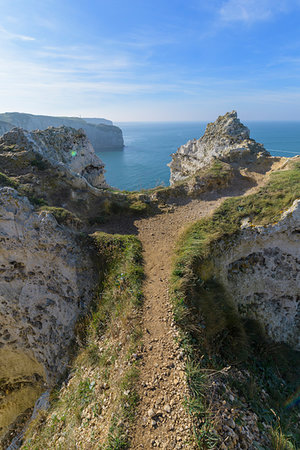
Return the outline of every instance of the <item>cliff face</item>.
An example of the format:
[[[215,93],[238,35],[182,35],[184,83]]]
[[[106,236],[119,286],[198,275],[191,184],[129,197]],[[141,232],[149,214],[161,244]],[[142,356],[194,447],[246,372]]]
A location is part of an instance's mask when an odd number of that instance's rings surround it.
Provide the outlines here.
[[[262,144],[258,144],[252,139],[250,139],[249,129],[242,124],[237,117],[237,113],[234,111],[219,117],[214,123],[209,123],[202,138],[189,141],[178,149],[176,153],[172,154],[172,160],[169,165],[171,170],[170,185],[194,175],[199,170],[210,166],[216,159],[223,162],[228,163],[233,167],[238,168],[247,168],[254,164],[258,164],[270,155],[264,148]]]
[[[245,221],[241,232],[230,238],[230,242],[222,241],[215,246],[216,254],[213,258],[214,269],[215,275],[230,294],[241,316],[256,320],[262,324],[270,338],[275,342],[283,342],[288,344],[296,350],[300,350],[300,251],[299,242],[300,220],[300,200],[296,200],[291,208],[283,214],[278,223],[264,227],[260,226],[253,227]]]
[[[68,359],[67,349],[73,338],[74,325],[79,313],[83,311],[91,300],[96,282],[95,270],[90,255],[89,245],[83,244],[78,236],[58,225],[53,216],[46,212],[36,213],[27,198],[20,195],[12,188],[1,188],[0,193],[0,237],[1,243],[0,266],[0,380],[0,434],[4,433],[6,428],[19,414],[32,405],[41,392],[54,383],[65,370]]]
[[[62,126],[71,127],[77,129],[83,129],[86,133],[96,151],[103,149],[116,148],[124,147],[123,137],[121,129],[109,123],[103,123],[101,118],[97,124],[92,118],[90,123],[89,119],[85,120],[80,118],[72,117],[56,117],[39,115],[35,115],[23,113],[4,113],[0,115],[0,120],[14,126],[30,131],[38,129],[43,130],[49,127],[58,127]]]
[[[87,138],[83,130],[77,130],[65,127],[58,128],[49,128],[44,131],[36,130],[31,133],[19,128],[14,128],[2,137],[0,137],[0,145],[9,146],[13,146],[29,153],[31,152],[41,156],[45,160],[54,165],[62,164],[71,172],[78,174],[86,179],[92,185],[96,187],[106,187],[106,183],[104,177],[104,165],[101,160],[97,157],[91,144]]]

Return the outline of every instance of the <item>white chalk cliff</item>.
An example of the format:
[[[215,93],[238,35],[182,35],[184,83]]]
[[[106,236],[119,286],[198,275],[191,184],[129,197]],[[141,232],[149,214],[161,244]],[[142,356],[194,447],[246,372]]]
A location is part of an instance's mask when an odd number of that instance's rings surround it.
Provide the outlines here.
[[[237,235],[231,236],[230,240],[218,242],[215,247],[213,260],[215,276],[224,286],[236,305],[240,314],[245,317],[257,320],[264,328],[267,334],[273,341],[288,344],[296,350],[300,351],[300,248],[299,244],[300,224],[300,200],[296,200],[290,209],[283,213],[278,223],[267,226],[251,226],[246,219],[241,231]]]
[[[113,125],[111,122],[104,119],[84,119],[76,117],[58,117],[52,116],[36,115],[25,113],[19,113],[13,112],[11,113],[4,113],[0,114],[0,121],[6,123],[10,128],[15,126],[30,131],[38,129],[43,130],[49,127],[59,127],[64,126],[79,129],[83,129],[87,135],[96,151],[103,149],[118,148],[122,148],[124,145],[122,130],[118,127]],[[0,126],[0,135],[1,131],[1,123]],[[4,132],[9,130],[7,128]]]
[[[169,166],[171,170],[170,185],[194,175],[199,170],[207,167],[217,160],[229,163],[234,167],[240,168],[247,167],[254,163],[258,163],[269,155],[263,145],[250,138],[250,133],[248,128],[241,123],[237,116],[236,110],[221,116],[213,123],[208,124],[204,135],[199,140],[194,139],[181,146],[172,156],[172,160]]]
[[[14,149],[12,153],[6,150],[7,148],[11,150],[12,145],[22,150],[22,158],[26,154],[34,153],[53,166],[60,165],[66,169],[71,175],[76,174],[84,178],[93,186],[97,188],[107,187],[104,176],[104,164],[96,154],[84,131],[80,129],[76,130],[72,128],[63,127],[56,128],[50,127],[43,131],[37,130],[30,132],[20,128],[14,128],[0,138],[0,145],[4,147],[3,155],[10,159],[18,154]]]
[[[68,347],[74,337],[74,325],[79,314],[84,311],[91,300],[96,283],[96,276],[90,248],[79,236],[61,227],[49,212],[36,213],[27,198],[20,195],[12,188],[1,188],[0,193],[0,239],[1,243],[0,264],[0,436],[6,431],[7,427],[23,411],[32,406],[41,393],[54,383],[65,370],[68,359]]]

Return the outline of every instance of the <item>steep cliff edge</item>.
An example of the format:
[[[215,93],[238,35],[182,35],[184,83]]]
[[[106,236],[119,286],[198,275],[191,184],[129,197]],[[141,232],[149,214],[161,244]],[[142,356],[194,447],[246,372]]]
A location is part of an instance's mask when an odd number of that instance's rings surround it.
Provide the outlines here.
[[[18,188],[23,194],[28,196],[36,204],[63,207],[86,219],[97,214],[96,206],[100,207],[108,194],[104,195],[103,188],[107,188],[104,176],[104,166],[102,162],[96,155],[83,130],[77,130],[64,127],[58,128],[49,128],[43,131],[38,130],[31,132],[16,128],[0,137],[0,161],[2,177],[1,185]]]
[[[96,151],[103,149],[118,148],[122,148],[124,145],[122,130],[111,123],[103,123],[101,119],[83,119],[75,117],[60,117],[37,115],[13,112],[11,113],[4,113],[0,114],[0,121],[5,122],[9,125],[22,128],[29,131],[38,129],[43,130],[49,127],[59,127],[63,126],[70,127],[77,129],[84,129]]]
[[[47,212],[36,213],[27,198],[20,195],[12,188],[1,188],[0,193],[0,235],[1,243],[0,266],[0,385],[0,435],[4,434],[11,423],[28,408],[32,407],[37,397],[55,383],[65,370],[69,358],[67,350],[74,337],[74,325],[79,314],[83,312],[92,299],[97,279],[89,245],[77,235],[58,225],[53,216]]]
[[[255,140],[251,139],[249,129],[242,124],[238,118],[235,110],[220,117],[213,123],[208,123],[204,136],[198,140],[194,139],[179,147],[176,153],[172,154],[172,160],[169,165],[171,170],[170,184],[173,185],[177,182],[186,180],[188,178],[196,175],[197,171],[207,168],[217,160],[221,162],[229,164],[232,168],[239,169],[247,168],[258,171],[263,170],[265,161],[271,155],[264,148],[262,144],[256,143]]]

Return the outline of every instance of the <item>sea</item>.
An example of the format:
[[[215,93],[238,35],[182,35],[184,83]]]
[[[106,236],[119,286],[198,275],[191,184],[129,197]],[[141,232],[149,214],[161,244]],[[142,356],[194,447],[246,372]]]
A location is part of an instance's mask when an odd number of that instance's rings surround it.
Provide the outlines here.
[[[167,165],[171,160],[171,154],[176,152],[177,148],[193,138],[199,139],[204,134],[207,122],[161,122],[157,123],[127,122],[116,123],[123,131],[125,147],[121,149],[102,151],[96,152],[105,164],[107,181],[111,186],[123,190],[136,190],[152,188],[160,185],[169,186],[170,170]],[[244,123],[250,130],[250,137],[263,144],[268,151],[274,156],[280,156],[291,157],[300,154],[300,122],[249,122]]]

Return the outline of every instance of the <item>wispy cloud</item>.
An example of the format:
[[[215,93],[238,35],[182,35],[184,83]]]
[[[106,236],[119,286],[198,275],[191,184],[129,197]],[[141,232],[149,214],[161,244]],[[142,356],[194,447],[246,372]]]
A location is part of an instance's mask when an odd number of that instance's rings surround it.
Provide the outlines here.
[[[5,29],[4,27],[0,26],[0,34],[4,39],[13,40],[30,41],[34,41],[35,39],[34,37],[20,34],[14,33],[11,32]]]
[[[251,23],[269,20],[276,14],[289,11],[293,7],[299,6],[299,2],[292,0],[289,1],[285,0],[226,0],[220,8],[219,13],[221,20],[228,23],[233,22],[242,22],[251,24]]]

